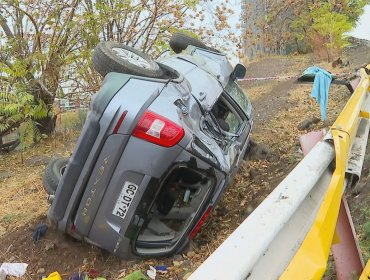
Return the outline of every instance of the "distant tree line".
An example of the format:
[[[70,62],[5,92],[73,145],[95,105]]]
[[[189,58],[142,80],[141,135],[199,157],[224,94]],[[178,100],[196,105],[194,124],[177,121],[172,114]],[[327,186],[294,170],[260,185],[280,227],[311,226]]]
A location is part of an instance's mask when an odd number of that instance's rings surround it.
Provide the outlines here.
[[[253,41],[262,44],[265,52],[269,53],[294,52],[304,53],[312,51],[324,57],[329,61],[333,60],[339,55],[341,51],[348,43],[344,34],[352,29],[363,12],[364,6],[370,3],[370,0],[322,0],[318,1],[308,0],[288,0],[284,1],[276,0],[265,0],[259,3],[263,6],[265,16],[255,20],[253,27],[260,31],[258,32],[252,32],[246,28],[245,32],[245,41]],[[251,17],[253,10],[251,6],[247,6],[244,15],[245,20]]]

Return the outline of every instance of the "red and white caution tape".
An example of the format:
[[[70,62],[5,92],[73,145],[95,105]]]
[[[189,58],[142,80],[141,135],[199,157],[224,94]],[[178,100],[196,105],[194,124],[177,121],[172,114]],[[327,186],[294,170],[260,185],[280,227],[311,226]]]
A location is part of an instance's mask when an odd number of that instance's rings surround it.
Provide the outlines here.
[[[292,76],[279,76],[261,77],[253,77],[240,79],[237,81],[255,81],[274,80],[284,80],[293,79],[297,79],[302,76],[300,75],[296,75]],[[336,77],[344,77],[355,73],[351,72],[348,72],[344,73],[344,72],[342,73],[332,74]]]
[[[279,80],[292,79],[296,78],[296,79],[300,77],[300,75],[296,76],[280,76],[262,77],[255,77],[239,79],[238,81],[255,81],[272,80]]]

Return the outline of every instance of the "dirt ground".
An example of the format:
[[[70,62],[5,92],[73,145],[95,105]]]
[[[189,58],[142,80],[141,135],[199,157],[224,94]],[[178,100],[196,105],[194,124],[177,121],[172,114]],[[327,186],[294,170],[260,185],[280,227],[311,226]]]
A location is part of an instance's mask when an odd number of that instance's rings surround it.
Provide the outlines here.
[[[168,265],[168,274],[158,275],[157,279],[184,279],[201,264],[266,197],[302,158],[298,140],[299,135],[315,130],[330,127],[351,95],[345,87],[331,86],[328,108],[328,120],[314,124],[301,132],[297,126],[307,118],[320,117],[319,105],[310,97],[311,86],[298,84],[291,80],[275,81],[243,82],[242,84],[252,101],[254,109],[254,125],[252,137],[258,144],[259,150],[244,163],[232,185],[228,187],[222,199],[188,249],[183,254],[168,258],[127,261],[114,257],[94,246],[76,241],[56,231],[53,227],[49,227],[45,237],[34,245],[31,237],[35,226],[40,223],[48,223],[46,216],[48,206],[42,184],[42,173],[45,165],[51,158],[59,156],[69,156],[72,151],[78,135],[74,130],[63,126],[63,118],[59,126],[63,128],[54,136],[23,152],[16,151],[6,155],[0,155],[0,196],[2,202],[0,206],[0,262],[24,262],[29,264],[26,275],[22,279],[37,279],[54,271],[59,271],[65,280],[75,272],[88,271],[97,271],[99,275],[111,279],[117,279],[119,275],[124,275],[136,270],[146,271],[150,265]],[[252,77],[298,75],[306,68],[316,62],[309,56],[293,56],[291,57],[273,57],[262,59],[249,65],[247,71],[247,76]],[[363,231],[362,226],[370,218],[368,177],[370,166],[370,157],[367,153],[364,173],[363,188],[348,194],[360,235]],[[357,51],[353,50],[346,53],[347,58],[357,62],[344,69],[332,69],[328,63],[316,63],[334,73],[352,71],[362,60],[356,56]],[[361,53],[367,53],[370,58],[370,49],[361,49]],[[362,245],[365,249],[368,244],[365,237]]]

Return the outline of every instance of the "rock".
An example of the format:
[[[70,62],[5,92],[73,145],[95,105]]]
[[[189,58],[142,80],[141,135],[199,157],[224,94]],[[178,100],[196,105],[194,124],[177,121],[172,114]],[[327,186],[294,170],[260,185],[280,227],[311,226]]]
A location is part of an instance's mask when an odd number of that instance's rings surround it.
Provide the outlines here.
[[[314,124],[318,123],[319,121],[320,123],[320,119],[316,117],[310,117],[306,119],[302,121],[302,122],[298,124],[297,128],[302,131],[302,130],[306,130],[307,129]]]
[[[195,252],[193,251],[191,251],[187,253],[187,257],[191,258],[195,256]]]
[[[4,171],[0,170],[0,180],[12,177],[12,173],[7,171]]]
[[[43,268],[39,268],[38,270],[37,268],[36,274],[45,274],[45,269]]]
[[[173,260],[180,261],[182,261],[184,258],[180,255],[174,255]]]
[[[184,268],[192,266],[191,265],[191,261],[189,260],[185,260],[181,263],[180,267]]]
[[[259,174],[259,171],[255,169],[251,169],[250,171],[249,169],[249,176],[251,180],[255,179]]]
[[[44,249],[46,250],[44,251],[49,251],[55,249],[55,243],[51,242],[50,243],[46,243]]]
[[[176,266],[180,266],[182,262],[178,261],[173,261],[173,264],[176,268]]]
[[[276,160],[276,157],[267,146],[263,144],[259,144],[251,140],[249,145],[249,150],[247,155],[247,159],[248,158],[252,160]]]
[[[105,278],[110,278],[111,277],[111,273],[107,270],[106,270],[102,272],[102,276]]]
[[[47,156],[41,155],[35,155],[37,156],[32,156],[29,158],[25,160],[24,164],[27,166],[34,166],[47,165],[49,162],[51,158]]]
[[[365,188],[369,185],[370,177],[370,176],[367,177],[361,180],[361,181],[355,185],[355,186],[351,191],[352,196],[356,196],[363,192]]]
[[[224,217],[228,212],[229,214],[229,209],[225,208],[227,207],[222,206],[218,206],[215,210],[216,210],[215,212],[217,216],[219,216]]]

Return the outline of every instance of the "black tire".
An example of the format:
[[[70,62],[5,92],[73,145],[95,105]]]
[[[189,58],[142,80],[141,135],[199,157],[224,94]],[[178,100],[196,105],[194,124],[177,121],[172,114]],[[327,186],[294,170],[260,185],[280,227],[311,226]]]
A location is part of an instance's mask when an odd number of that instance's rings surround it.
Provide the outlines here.
[[[119,43],[113,42],[100,42],[97,46],[94,51],[93,57],[93,61],[94,67],[98,73],[104,76],[110,72],[124,73],[141,76],[156,78],[160,78],[164,76],[164,73],[157,63],[152,60],[149,56],[133,48]],[[142,59],[140,60],[146,67],[133,64],[129,60],[117,55],[117,51],[120,49],[126,51]]]
[[[65,169],[68,163],[68,159],[64,158],[59,158],[52,160],[47,166],[44,172],[43,179],[43,183],[45,190],[47,194],[52,195],[56,192],[58,184],[61,179]]]
[[[213,48],[207,46],[201,41],[186,34],[182,32],[178,32],[173,35],[172,36],[169,43],[172,50],[176,53],[180,53],[184,50],[190,45],[200,48],[201,48],[215,52],[219,52],[219,51]]]

